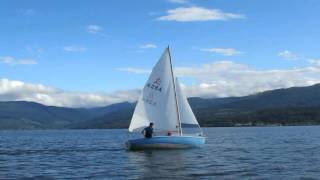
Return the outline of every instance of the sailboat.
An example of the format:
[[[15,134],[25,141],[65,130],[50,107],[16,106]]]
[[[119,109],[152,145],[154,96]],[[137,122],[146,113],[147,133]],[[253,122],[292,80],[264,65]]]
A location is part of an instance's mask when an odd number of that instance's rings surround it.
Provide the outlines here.
[[[167,47],[162,55],[160,59],[154,67],[143,89],[134,111],[129,128],[129,132],[140,132],[152,122],[154,125],[154,134],[152,138],[143,138],[128,140],[126,144],[127,149],[132,150],[157,149],[171,149],[186,148],[199,147],[205,144],[206,139],[202,132],[201,128],[182,90],[177,78],[174,77],[172,66],[170,51],[169,47]],[[184,132],[191,128],[197,128],[197,134],[188,134]]]

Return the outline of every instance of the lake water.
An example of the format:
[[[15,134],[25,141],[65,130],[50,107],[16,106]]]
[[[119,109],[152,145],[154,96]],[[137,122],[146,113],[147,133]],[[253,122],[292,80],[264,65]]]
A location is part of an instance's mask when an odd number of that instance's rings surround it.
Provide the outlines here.
[[[204,131],[208,137],[206,146],[202,148],[185,150],[172,150],[129,152],[125,150],[124,141],[134,137],[125,130],[46,130],[24,131],[0,131],[0,179],[17,179],[21,178],[40,179],[149,179],[211,179],[215,178],[224,179],[305,179],[315,179],[320,177],[320,126],[313,126],[301,127],[249,127],[227,128],[205,128]]]

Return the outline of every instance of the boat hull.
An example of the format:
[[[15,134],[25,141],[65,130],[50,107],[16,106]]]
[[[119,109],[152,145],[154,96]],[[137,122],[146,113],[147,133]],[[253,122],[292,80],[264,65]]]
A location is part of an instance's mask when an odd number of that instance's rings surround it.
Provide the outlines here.
[[[199,136],[154,136],[156,137],[148,138],[142,138],[138,139],[130,140],[126,142],[126,146],[128,150],[135,150],[156,149],[182,149],[189,148],[200,147],[205,144],[205,137]]]

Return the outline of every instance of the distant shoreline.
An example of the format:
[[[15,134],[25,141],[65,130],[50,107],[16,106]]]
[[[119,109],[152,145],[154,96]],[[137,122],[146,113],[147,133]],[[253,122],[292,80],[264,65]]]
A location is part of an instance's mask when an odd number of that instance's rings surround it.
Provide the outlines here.
[[[258,127],[281,126],[309,126],[320,125],[320,84],[306,87],[295,87],[284,89],[271,90],[257,94],[241,97],[212,98],[208,99],[192,97],[188,99],[190,105],[201,127]],[[134,103],[124,102],[96,108],[72,108],[48,106],[34,102],[20,101],[0,101],[0,129],[11,129],[15,130],[20,129],[109,129],[126,128],[129,126],[136,104]]]
[[[253,126],[246,125],[228,126],[202,126],[202,128],[230,128],[253,127],[291,127],[302,126],[300,127],[307,126],[320,126],[320,124],[296,124],[284,125],[278,124],[275,124],[271,125],[251,125]],[[50,130],[71,130],[108,130],[125,130],[129,128],[78,128],[80,129],[73,128],[69,129],[65,128],[63,129],[59,128],[61,129],[0,129],[0,133],[2,131],[30,131],[37,130],[41,131]]]

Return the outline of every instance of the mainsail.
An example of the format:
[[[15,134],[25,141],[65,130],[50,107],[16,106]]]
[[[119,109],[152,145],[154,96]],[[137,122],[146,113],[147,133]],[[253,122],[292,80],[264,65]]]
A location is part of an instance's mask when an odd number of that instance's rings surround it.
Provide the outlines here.
[[[167,48],[156,65],[155,65],[149,78],[142,91],[142,94],[138,101],[129,127],[129,131],[139,131],[143,128],[149,125],[150,122],[154,122],[156,131],[179,131],[180,124],[178,119],[176,107],[176,103],[174,89],[174,83],[172,77],[171,61],[170,58],[169,49]]]
[[[171,63],[171,59],[170,55],[169,48],[167,48],[156,65],[155,65],[147,82],[142,91],[142,94],[138,101],[129,127],[129,131],[139,131],[143,128],[149,125],[150,122],[154,122],[156,131],[171,131],[178,132],[182,135],[181,124],[194,125],[200,126],[199,125],[185,96],[177,79],[175,82],[174,80]]]

